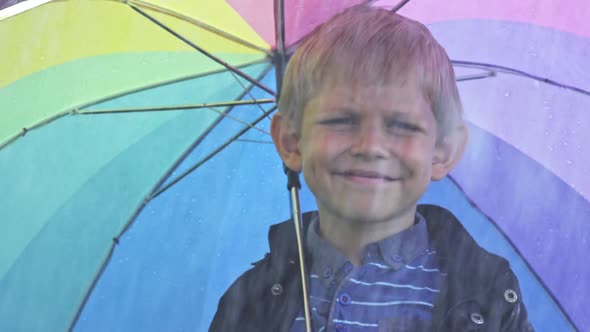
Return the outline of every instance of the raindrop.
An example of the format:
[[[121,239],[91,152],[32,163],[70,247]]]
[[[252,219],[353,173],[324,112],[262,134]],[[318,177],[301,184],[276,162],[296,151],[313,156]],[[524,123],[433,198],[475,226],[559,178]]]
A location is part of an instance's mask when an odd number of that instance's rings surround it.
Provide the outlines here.
[[[509,97],[510,95],[510,91],[506,90],[508,91],[505,91],[504,95],[506,96],[504,97]]]
[[[547,130],[544,131],[545,136],[549,136],[550,134],[551,133]]]
[[[549,151],[553,151],[553,147],[550,145],[547,146],[547,147]]]
[[[553,114],[551,113],[548,114],[548,119],[553,119]]]
[[[566,159],[566,163],[569,165],[572,165],[573,163],[573,161],[568,159],[567,161]]]
[[[539,88],[540,86],[540,82],[536,80],[535,80],[533,84],[535,88]]]

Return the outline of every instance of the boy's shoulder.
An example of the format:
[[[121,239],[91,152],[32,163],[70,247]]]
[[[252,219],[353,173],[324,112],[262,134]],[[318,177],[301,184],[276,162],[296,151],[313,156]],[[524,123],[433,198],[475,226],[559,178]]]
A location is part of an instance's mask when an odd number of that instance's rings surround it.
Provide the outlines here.
[[[495,275],[494,271],[509,269],[509,265],[506,259],[495,254],[491,253],[479,245],[465,228],[462,223],[451,211],[436,205],[424,204],[418,206],[417,211],[425,218],[427,226],[429,239],[429,243],[437,252],[437,257],[441,266],[441,271],[446,272],[452,272],[460,274],[469,274],[475,278],[477,273],[484,279]]]

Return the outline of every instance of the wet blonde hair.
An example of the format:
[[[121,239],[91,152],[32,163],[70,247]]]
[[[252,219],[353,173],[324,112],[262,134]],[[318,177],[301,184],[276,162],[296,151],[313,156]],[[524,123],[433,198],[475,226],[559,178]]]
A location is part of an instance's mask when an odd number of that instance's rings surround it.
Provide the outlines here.
[[[406,79],[412,75],[416,75],[437,121],[438,137],[443,137],[452,125],[462,121],[463,111],[455,79],[454,71],[446,52],[423,24],[383,9],[360,5],[348,9],[316,28],[302,43],[290,60],[286,69],[279,101],[279,111],[284,114],[288,120],[293,121],[299,132],[304,109],[307,103],[314,98],[323,85],[341,82],[356,82],[374,84],[385,84],[393,80]]]

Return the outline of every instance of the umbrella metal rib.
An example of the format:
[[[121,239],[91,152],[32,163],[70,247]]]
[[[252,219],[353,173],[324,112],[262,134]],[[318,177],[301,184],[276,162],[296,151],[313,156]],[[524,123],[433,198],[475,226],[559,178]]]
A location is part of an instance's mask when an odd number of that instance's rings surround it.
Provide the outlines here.
[[[475,80],[498,76],[496,74],[496,72],[492,71],[487,71],[487,72],[480,74],[464,75],[456,78],[456,82]]]
[[[58,113],[40,121],[30,126],[22,128],[22,130],[16,134],[2,142],[0,142],[0,149],[4,148],[18,139],[25,136],[30,130],[39,128],[48,124],[58,119],[73,113],[72,109],[67,111]]]
[[[236,76],[236,74],[231,71],[229,71],[239,85],[243,88],[245,92],[252,100],[256,100],[256,98],[252,95],[251,90],[251,88],[249,88],[245,87],[241,80],[239,80]],[[259,103],[256,103],[256,105],[262,113],[265,113],[265,111]],[[268,119],[270,120],[271,119],[267,116]],[[274,100],[275,102],[277,101],[275,100]]]
[[[274,103],[277,101],[271,97],[266,99],[240,100],[212,103],[207,103],[188,105],[176,105],[156,107],[134,108],[105,109],[103,110],[79,111],[77,113],[86,115],[93,114],[102,114],[125,113],[147,112],[156,111],[175,111],[197,109],[217,107],[262,104]]]
[[[198,162],[159,190],[148,197],[147,200],[155,198],[173,186],[181,180],[188,175],[212,158],[245,133],[261,121],[268,115],[273,113],[278,107],[275,105],[257,118],[253,121],[247,126],[241,130],[212,152],[203,158]]]
[[[271,141],[256,140],[252,139],[236,139],[236,141],[243,142],[255,143],[266,144],[275,144]]]
[[[65,110],[50,116],[22,129],[22,130],[0,143],[0,149],[4,148],[18,139],[26,135],[30,131],[42,127],[51,123],[56,120],[68,115],[75,115],[83,113],[87,114],[90,112],[79,111],[82,109],[87,108],[100,103],[137,92],[170,84],[193,79],[209,75],[221,73],[228,69],[224,68],[205,72],[194,75],[189,75],[182,77],[153,84],[154,83],[149,84],[130,90],[103,97]],[[246,67],[252,65],[268,62],[265,58],[263,61],[259,60],[249,62],[239,65],[239,67]],[[270,67],[264,71],[265,75],[270,69]]]
[[[120,0],[123,2],[128,4],[132,4],[138,7],[142,7],[148,9],[159,12],[163,14],[171,16],[182,20],[195,25],[203,29],[218,35],[224,38],[239,44],[247,47],[264,53],[270,56],[270,54],[268,50],[247,41],[229,33],[213,26],[196,19],[151,3],[139,0]]]
[[[208,109],[217,113],[221,115],[237,122],[245,125],[251,128],[269,136],[271,136],[271,133],[258,127],[252,125],[246,121],[240,119],[227,113],[216,109],[212,107],[208,107]],[[263,112],[263,114],[267,114],[265,113]]]
[[[473,68],[490,69],[494,70],[498,72],[520,76],[532,79],[562,88],[567,89],[572,91],[590,96],[590,91],[574,86],[561,83],[555,81],[548,78],[543,77],[528,73],[524,71],[504,66],[486,63],[468,61],[456,60],[451,60],[452,64],[456,66],[462,67]]]
[[[285,38],[284,11],[284,4],[282,0],[274,0],[275,29],[276,45],[276,50],[274,55],[274,59],[276,70],[276,81],[277,91],[280,93],[282,86],[282,82],[286,64],[287,63],[286,56]]]
[[[406,5],[410,0],[402,0],[389,11],[394,12],[396,12]]]
[[[198,51],[209,58],[215,62],[219,64],[253,84],[271,95],[276,97],[276,92],[235,67],[205,50],[187,39],[176,32],[167,26],[136,6],[128,2],[128,4],[131,8],[138,13],[154,23],[180,40],[194,49]]]

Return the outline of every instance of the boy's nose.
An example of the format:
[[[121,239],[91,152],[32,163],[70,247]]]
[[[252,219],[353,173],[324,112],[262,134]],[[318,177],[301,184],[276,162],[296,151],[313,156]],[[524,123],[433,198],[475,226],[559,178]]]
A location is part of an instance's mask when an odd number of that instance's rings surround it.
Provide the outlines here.
[[[354,136],[351,148],[351,154],[355,157],[365,159],[365,160],[380,159],[386,158],[387,155],[386,140],[383,130],[379,125],[363,125]]]

